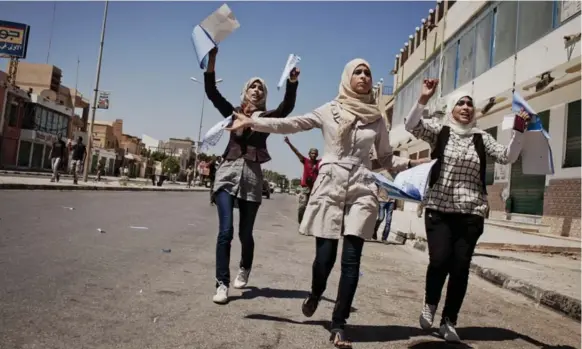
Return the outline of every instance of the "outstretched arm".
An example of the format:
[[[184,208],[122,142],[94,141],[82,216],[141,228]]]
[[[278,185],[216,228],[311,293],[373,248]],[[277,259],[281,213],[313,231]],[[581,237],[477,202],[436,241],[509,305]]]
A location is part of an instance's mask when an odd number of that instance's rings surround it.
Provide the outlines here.
[[[257,117],[249,118],[241,114],[235,113],[235,120],[231,127],[225,129],[229,131],[235,131],[241,129],[251,128],[252,130],[265,133],[290,134],[322,127],[321,109],[326,107],[324,106],[304,115],[284,118],[269,118]]]
[[[226,100],[220,93],[217,88],[216,83],[215,67],[216,57],[218,49],[216,47],[209,52],[209,60],[206,72],[204,74],[204,86],[206,95],[215,107],[221,114],[225,118],[233,114],[234,108],[231,103]]]
[[[530,118],[529,114],[523,110],[515,115],[514,127],[512,132],[512,136],[507,146],[504,146],[499,143],[488,133],[483,133],[483,142],[486,153],[494,159],[496,163],[505,164],[514,163],[518,158],[523,147],[524,132],[526,131]]]
[[[295,106],[298,84],[299,69],[295,68],[291,71],[289,79],[288,77],[287,81],[284,99],[276,109],[267,112],[262,115],[262,117],[271,118],[282,118],[286,117],[291,113]]]
[[[303,163],[305,158],[299,151],[290,141],[288,137],[285,137],[284,140],[288,145],[294,153],[298,158],[301,163]]]

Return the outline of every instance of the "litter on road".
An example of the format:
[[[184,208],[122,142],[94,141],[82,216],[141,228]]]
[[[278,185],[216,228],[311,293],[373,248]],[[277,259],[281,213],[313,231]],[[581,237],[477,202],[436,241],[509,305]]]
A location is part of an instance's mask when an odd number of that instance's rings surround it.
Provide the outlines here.
[[[171,253],[171,249],[162,249],[162,252],[167,253]]]
[[[73,210],[75,209],[73,207],[69,207],[63,206],[64,209]]]
[[[148,227],[134,226],[130,226],[131,229],[143,230],[147,230],[149,229]]]
[[[97,231],[101,233],[105,233],[105,231],[100,228],[98,228]]]

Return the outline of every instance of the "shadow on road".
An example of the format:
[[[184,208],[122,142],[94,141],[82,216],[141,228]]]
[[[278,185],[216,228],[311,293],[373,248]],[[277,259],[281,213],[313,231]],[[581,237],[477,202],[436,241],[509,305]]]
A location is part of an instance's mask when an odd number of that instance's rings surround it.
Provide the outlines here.
[[[376,326],[366,325],[348,325],[347,329],[350,339],[354,342],[388,342],[393,341],[408,340],[414,337],[432,335],[436,337],[436,333],[431,333],[416,327],[403,326],[397,325],[380,325]],[[554,346],[543,343],[525,335],[520,334],[508,329],[492,327],[466,327],[457,329],[459,336],[465,341],[471,342],[478,341],[508,341],[521,339],[540,348],[547,349],[575,349],[574,347],[561,345]],[[316,321],[310,320],[301,322],[285,318],[261,314],[251,314],[244,317],[248,319],[270,321],[304,325],[310,325],[321,326],[329,330],[329,321]],[[473,348],[471,345],[463,343],[459,344],[450,344],[440,340],[428,340],[412,344],[408,349],[464,349]]]
[[[229,298],[230,301],[234,301],[242,299],[247,300],[253,299],[261,297],[266,298],[295,299],[303,299],[307,297],[309,293],[308,291],[300,290],[275,289],[271,288],[265,288],[249,287],[239,296],[233,296]],[[322,296],[322,300],[332,303],[336,301]],[[357,308],[352,307],[350,312],[356,312]]]

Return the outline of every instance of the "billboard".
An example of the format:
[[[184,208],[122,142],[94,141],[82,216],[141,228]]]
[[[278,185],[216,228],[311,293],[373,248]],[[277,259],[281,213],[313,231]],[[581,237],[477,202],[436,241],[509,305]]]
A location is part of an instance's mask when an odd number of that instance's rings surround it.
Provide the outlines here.
[[[101,91],[99,93],[97,109],[109,109],[109,92]]]
[[[28,42],[29,40],[30,26],[25,24],[5,21],[0,21],[0,57],[11,57],[23,59],[26,58]]]

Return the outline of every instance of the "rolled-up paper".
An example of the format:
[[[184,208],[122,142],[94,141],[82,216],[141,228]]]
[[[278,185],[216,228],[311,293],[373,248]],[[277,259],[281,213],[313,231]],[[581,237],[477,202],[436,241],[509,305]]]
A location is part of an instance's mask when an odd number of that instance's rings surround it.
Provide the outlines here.
[[[284,68],[278,84],[276,89],[280,89],[283,85],[285,81],[289,76],[292,69],[296,67],[299,62],[302,61],[300,57],[294,54],[290,54],[288,58],[287,62]]]

